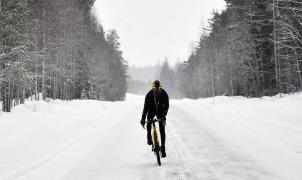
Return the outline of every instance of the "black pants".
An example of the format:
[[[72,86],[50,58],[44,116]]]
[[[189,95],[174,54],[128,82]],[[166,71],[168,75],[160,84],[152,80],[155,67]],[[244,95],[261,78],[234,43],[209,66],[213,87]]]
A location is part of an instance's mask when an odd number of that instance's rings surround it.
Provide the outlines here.
[[[165,126],[163,122],[162,121],[158,122],[159,124],[159,128],[161,139],[161,144],[163,149],[165,149],[165,135],[166,137],[165,132]],[[152,140],[151,130],[152,128],[152,123],[147,123],[147,137],[149,141]]]

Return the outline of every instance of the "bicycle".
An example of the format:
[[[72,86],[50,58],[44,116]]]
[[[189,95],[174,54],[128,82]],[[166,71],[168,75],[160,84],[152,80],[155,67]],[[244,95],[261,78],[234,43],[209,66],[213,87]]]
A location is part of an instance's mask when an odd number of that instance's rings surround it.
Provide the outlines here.
[[[158,119],[154,119],[152,120],[148,120],[147,123],[152,123],[152,150],[154,153],[157,159],[158,165],[161,166],[161,155],[160,157],[161,149],[159,137],[157,132],[155,123],[160,121],[162,121]]]

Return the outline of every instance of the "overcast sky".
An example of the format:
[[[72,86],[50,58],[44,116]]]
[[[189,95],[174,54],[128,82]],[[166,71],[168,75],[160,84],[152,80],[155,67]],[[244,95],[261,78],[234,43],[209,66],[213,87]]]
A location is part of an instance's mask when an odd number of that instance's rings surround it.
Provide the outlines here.
[[[96,0],[95,9],[96,13],[105,29],[116,29],[120,37],[121,47],[124,57],[129,64],[138,66],[153,65],[167,57],[169,61],[171,65],[178,60],[186,60],[192,48],[192,42],[198,41],[203,24],[207,25],[207,21],[211,16],[213,9],[219,10],[219,11],[225,8],[224,0]]]

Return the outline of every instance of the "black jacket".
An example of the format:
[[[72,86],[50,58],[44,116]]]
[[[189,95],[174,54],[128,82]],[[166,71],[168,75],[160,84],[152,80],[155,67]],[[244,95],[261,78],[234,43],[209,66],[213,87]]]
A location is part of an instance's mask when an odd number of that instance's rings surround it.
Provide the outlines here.
[[[143,109],[142,119],[145,120],[147,115],[147,118],[148,120],[153,119],[156,115],[157,117],[158,118],[163,118],[167,115],[169,107],[169,99],[168,95],[164,89],[160,89],[159,97],[155,98],[154,91],[152,88],[147,94],[145,98],[144,111]],[[156,104],[157,102],[158,106],[156,108]]]

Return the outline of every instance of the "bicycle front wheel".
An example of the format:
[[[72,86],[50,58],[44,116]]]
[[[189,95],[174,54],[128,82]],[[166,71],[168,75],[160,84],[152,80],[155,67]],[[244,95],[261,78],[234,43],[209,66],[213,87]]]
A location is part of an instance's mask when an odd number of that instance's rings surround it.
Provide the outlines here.
[[[161,164],[160,151],[158,150],[156,150],[155,154],[156,152],[156,154],[158,165],[161,166]]]

